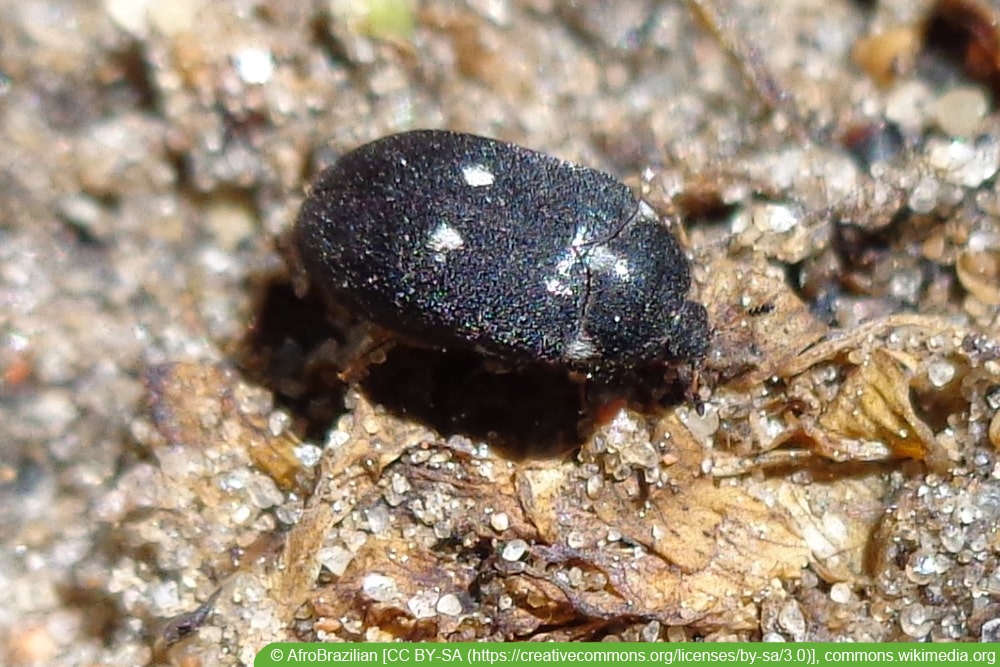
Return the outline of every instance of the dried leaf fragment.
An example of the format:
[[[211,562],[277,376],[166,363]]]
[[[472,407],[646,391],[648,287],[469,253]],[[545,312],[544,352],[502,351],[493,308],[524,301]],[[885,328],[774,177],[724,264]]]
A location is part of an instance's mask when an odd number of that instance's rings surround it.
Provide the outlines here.
[[[449,638],[458,631],[463,619],[463,610],[469,607],[468,590],[477,574],[474,568],[462,563],[452,563],[442,566],[440,554],[414,546],[411,541],[391,535],[382,535],[368,540],[355,556],[349,569],[337,583],[313,593],[311,602],[315,616],[348,620],[344,638],[386,641],[400,638],[412,641]],[[360,625],[354,626],[353,619],[361,620]]]
[[[242,384],[230,369],[206,363],[180,362],[152,368],[146,377],[147,398],[151,420],[168,444],[202,449],[224,441],[245,449],[255,466],[270,477],[282,488],[304,490],[312,484],[294,449],[299,441],[288,431],[275,436],[269,428],[268,417],[271,411],[270,396],[257,389]]]
[[[805,303],[794,294],[787,284],[781,270],[768,264],[762,256],[757,256],[751,263],[739,262],[724,258],[714,260],[707,269],[714,278],[706,287],[702,297],[717,333],[706,365],[724,377],[731,376],[750,370],[748,383],[755,384],[774,373],[783,360],[794,356],[826,334],[828,328],[810,313]]]
[[[371,473],[372,468],[381,471],[407,449],[433,439],[433,435],[428,429],[388,415],[378,410],[358,394],[352,398],[356,404],[355,411],[338,422],[337,432],[343,434],[340,446],[328,447],[321,465],[321,480],[309,501],[301,520],[289,531],[281,558],[284,567],[273,572],[274,595],[290,613],[302,604],[313,587],[320,570],[319,552],[331,528],[344,518],[374,487],[377,480]]]
[[[933,465],[945,464],[937,459],[933,433],[928,425],[919,418],[912,405],[909,393],[914,374],[903,362],[899,355],[876,347],[863,363],[853,371],[841,387],[835,399],[815,421],[803,420],[804,429],[817,442],[820,453],[835,460],[876,460],[892,456],[926,460]]]
[[[682,624],[735,614],[746,591],[766,589],[775,578],[796,578],[810,557],[808,549],[782,509],[770,507],[735,486],[720,488],[699,470],[705,452],[675,416],[662,419],[652,441],[668,443],[665,457],[673,462],[664,472],[670,483],[650,486],[646,495],[636,494],[631,480],[607,481],[592,499],[581,497],[581,484],[571,468],[522,470],[518,482],[530,488],[534,502],[524,509],[535,525],[544,526],[546,541],[554,545],[575,545],[575,549],[558,552],[586,570],[595,569],[606,576],[608,585],[597,589],[564,589],[565,593],[588,613],[610,617],[622,613],[647,615],[669,624]],[[636,553],[627,547],[633,543],[646,548]],[[545,551],[546,557],[555,558],[557,552]]]

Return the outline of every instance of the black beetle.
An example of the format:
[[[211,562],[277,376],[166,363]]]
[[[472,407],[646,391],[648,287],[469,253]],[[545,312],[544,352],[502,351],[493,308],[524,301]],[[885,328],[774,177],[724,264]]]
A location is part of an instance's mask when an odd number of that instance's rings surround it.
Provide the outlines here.
[[[482,137],[446,131],[420,130],[387,136],[349,152],[317,176],[302,207],[293,234],[294,246],[311,282],[333,300],[411,342],[427,346],[473,348],[513,365],[542,362],[589,374],[610,373],[669,361],[696,362],[705,356],[710,332],[704,306],[686,299],[690,285],[689,264],[677,242],[651,208],[610,175],[514,145]]]

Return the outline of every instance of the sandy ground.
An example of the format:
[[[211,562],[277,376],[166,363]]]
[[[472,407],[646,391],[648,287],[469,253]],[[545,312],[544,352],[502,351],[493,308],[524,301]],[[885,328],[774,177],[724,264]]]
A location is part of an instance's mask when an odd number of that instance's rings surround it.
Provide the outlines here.
[[[0,30],[0,409],[0,662],[12,665],[137,665],[197,657],[203,665],[248,662],[262,642],[288,635],[330,639],[537,637],[651,639],[985,639],[995,633],[1000,577],[995,526],[1000,507],[993,452],[1000,438],[996,283],[1000,237],[1000,201],[993,183],[1000,159],[1000,136],[988,88],[919,50],[929,2],[735,2],[720,11],[715,35],[684,2],[561,3],[548,1],[407,2],[2,1]],[[849,354],[863,348],[891,386],[908,386],[917,399],[891,412],[920,437],[859,435],[830,416],[799,432],[793,443],[829,458],[876,462],[815,476],[782,467],[783,488],[758,471],[747,492],[762,503],[815,510],[813,532],[796,523],[786,543],[789,568],[754,574],[738,608],[706,606],[689,618],[675,611],[691,601],[671,593],[636,615],[571,596],[542,623],[500,613],[532,596],[469,597],[469,590],[394,603],[394,588],[364,569],[365,537],[394,525],[396,508],[410,508],[409,520],[466,555],[488,549],[513,562],[542,543],[585,547],[528,511],[522,526],[497,509],[484,524],[496,537],[471,541],[434,511],[434,499],[407,471],[434,464],[437,448],[497,469],[515,465],[480,442],[480,432],[446,420],[421,424],[371,408],[372,393],[300,387],[302,341],[322,315],[297,313],[276,241],[292,224],[310,175],[348,149],[379,136],[415,127],[442,127],[498,137],[608,171],[685,215],[685,238],[726,355],[738,297],[720,288],[735,275],[767,276],[769,288],[804,302],[825,336],[856,332],[863,322],[886,322],[864,342],[828,357],[868,368]],[[684,409],[666,426],[622,416],[654,455],[617,460],[626,472],[686,459],[656,439],[682,422],[700,448],[749,415],[725,389],[734,371],[703,391],[708,417]],[[318,473],[349,475],[323,456],[356,443],[374,447],[364,485],[382,504],[351,498],[363,517],[312,491]],[[607,448],[590,443],[565,461],[583,489],[598,469],[616,483],[629,476],[607,465]],[[750,360],[787,379],[780,400],[843,411],[830,394],[789,390],[806,368]],[[897,40],[874,50],[898,55],[897,66],[859,68],[851,54],[861,37],[888,32]],[[733,456],[754,455],[770,424],[728,430]],[[657,535],[648,549],[687,573],[708,571],[711,558],[686,560]],[[695,497],[726,520],[769,523],[771,515],[739,517],[706,488]],[[857,511],[826,515],[815,507],[831,478],[841,481],[824,501]],[[366,604],[344,608],[321,598],[323,589],[347,599],[352,588]],[[306,554],[300,581],[279,574],[294,554]],[[535,470],[505,490],[515,497],[541,478]],[[221,587],[215,608],[193,621],[189,615]],[[810,334],[772,323],[776,332],[810,343]],[[829,561],[848,540],[859,558]],[[562,561],[571,580],[597,574]],[[410,625],[370,611],[397,607]],[[204,623],[186,648],[167,645]],[[875,339],[893,351],[892,362],[871,351]],[[902,315],[926,318],[914,327],[895,329]],[[717,558],[754,561],[753,549]],[[551,600],[557,589],[538,588],[532,595]],[[621,545],[622,527],[602,538]],[[860,373],[865,387],[884,381]],[[309,513],[329,500],[329,514]]]

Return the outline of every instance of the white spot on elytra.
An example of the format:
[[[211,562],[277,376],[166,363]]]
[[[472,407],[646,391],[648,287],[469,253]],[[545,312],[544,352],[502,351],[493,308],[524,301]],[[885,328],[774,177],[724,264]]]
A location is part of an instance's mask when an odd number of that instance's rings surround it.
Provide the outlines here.
[[[578,247],[584,245],[590,241],[589,237],[590,231],[586,225],[581,225],[575,229],[574,236],[570,243],[571,247]]]
[[[446,222],[440,222],[428,236],[426,244],[427,248],[434,252],[439,254],[438,259],[443,261],[445,253],[460,249],[464,246],[464,239],[458,231]]]
[[[622,257],[612,251],[604,245],[596,245],[590,249],[585,256],[585,261],[588,267],[597,272],[613,273],[619,280],[626,281],[631,278],[631,273],[628,261],[625,257]]]
[[[495,181],[495,175],[489,168],[482,164],[465,165],[462,169],[462,174],[465,181],[470,187],[480,187],[491,186]]]
[[[571,250],[565,251],[556,264],[556,271],[557,275],[564,278],[569,276],[573,267],[578,261],[577,254]]]
[[[568,297],[574,294],[570,281],[574,267],[583,262],[589,271],[611,274],[620,281],[629,281],[632,277],[631,269],[628,259],[616,253],[603,244],[587,245],[595,242],[587,225],[580,225],[575,230],[569,245],[556,262],[554,275],[545,279],[543,284],[547,292],[556,296]]]
[[[592,340],[585,331],[580,331],[571,339],[566,343],[565,354],[566,358],[576,361],[584,361],[593,358],[597,355],[597,350]]]
[[[567,297],[572,295],[572,291],[568,284],[559,278],[551,277],[544,281],[545,288],[550,293],[556,296]]]
[[[573,292],[567,280],[570,276],[573,268],[580,259],[574,249],[567,249],[556,263],[555,270],[555,275],[545,279],[544,284],[546,290],[552,295],[564,297],[572,296]]]
[[[570,267],[574,263],[581,261],[593,272],[610,273],[620,280],[627,281],[631,279],[631,270],[627,258],[620,256],[603,244],[588,245],[595,243],[590,231],[586,225],[580,225],[575,231],[570,244],[572,248],[583,247],[582,251],[572,254]],[[568,275],[568,271],[564,275]]]

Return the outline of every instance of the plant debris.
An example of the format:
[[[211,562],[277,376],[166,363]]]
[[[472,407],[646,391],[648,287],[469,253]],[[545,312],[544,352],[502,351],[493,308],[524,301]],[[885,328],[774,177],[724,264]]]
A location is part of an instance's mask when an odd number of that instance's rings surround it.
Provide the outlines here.
[[[0,478],[3,593],[0,662],[12,665],[250,663],[261,646],[275,640],[420,639],[994,641],[1000,617],[1000,491],[1000,306],[996,288],[1000,230],[1000,119],[996,112],[996,11],[980,0],[809,4],[658,3],[386,2],[332,12],[303,3],[262,2],[251,10],[228,3],[52,2],[34,0],[5,7],[0,92],[5,161],[1,168],[0,319]],[[288,232],[312,176],[356,145],[413,128],[447,128],[525,145],[615,174],[658,210],[681,221],[671,229],[690,256],[693,296],[708,309],[713,342],[689,401],[669,377],[661,390],[636,395],[566,382],[439,358],[437,351],[389,352],[358,387],[329,367],[352,340],[333,323],[303,314],[276,241]],[[599,405],[577,435],[577,405]]]

